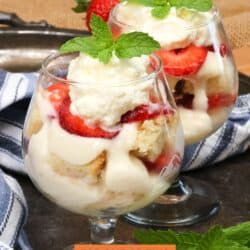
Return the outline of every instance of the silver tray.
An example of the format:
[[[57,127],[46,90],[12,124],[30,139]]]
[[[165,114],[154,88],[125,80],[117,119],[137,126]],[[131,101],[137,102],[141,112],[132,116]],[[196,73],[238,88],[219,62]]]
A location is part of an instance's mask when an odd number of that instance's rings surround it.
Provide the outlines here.
[[[13,72],[17,71],[21,72],[28,71],[34,71],[38,70],[44,58],[46,58],[50,53],[55,52],[62,43],[71,38],[77,36],[85,36],[89,34],[87,31],[57,28],[44,21],[38,22],[25,22],[14,14],[2,12],[0,12],[0,68]]]

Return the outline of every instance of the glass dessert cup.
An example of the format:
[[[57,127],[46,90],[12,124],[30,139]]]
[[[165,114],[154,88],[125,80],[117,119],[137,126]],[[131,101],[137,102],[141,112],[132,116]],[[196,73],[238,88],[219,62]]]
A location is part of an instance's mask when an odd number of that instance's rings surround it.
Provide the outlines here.
[[[145,68],[147,75],[133,80],[124,78],[124,82],[116,82],[108,85],[104,82],[89,84],[80,78],[79,82],[68,80],[68,73],[80,57],[78,54],[55,54],[46,59],[42,67],[37,85],[32,98],[25,122],[23,134],[23,151],[26,169],[32,181],[39,191],[52,202],[72,212],[89,217],[91,242],[109,244],[114,242],[114,231],[117,216],[136,210],[151,203],[169,187],[179,172],[183,155],[184,141],[181,123],[172,95],[168,87],[161,63],[157,56],[152,56]],[[81,109],[80,102],[90,109],[93,105],[97,108],[96,113],[106,111],[101,117],[99,121],[91,121],[87,118],[79,115]],[[112,126],[103,125],[105,121],[110,121],[112,114],[119,112],[119,120]],[[99,95],[104,97],[100,101],[104,102],[116,97],[120,98],[110,105],[98,102],[94,97]]]
[[[125,2],[114,7],[110,14],[109,25],[115,38],[122,33],[137,31],[146,32],[161,43],[161,49],[155,52],[162,61],[165,73],[176,102],[182,122],[186,147],[190,147],[211,135],[225,122],[232,109],[238,93],[238,76],[230,46],[216,7],[205,13],[183,8],[178,9],[172,8],[168,16],[164,19],[156,19],[151,16],[151,8],[142,6],[129,4]],[[187,177],[180,177],[168,191],[149,206],[124,216],[126,219],[135,224],[164,227],[190,225],[210,217],[219,211],[220,203],[216,192],[213,187],[203,182]]]

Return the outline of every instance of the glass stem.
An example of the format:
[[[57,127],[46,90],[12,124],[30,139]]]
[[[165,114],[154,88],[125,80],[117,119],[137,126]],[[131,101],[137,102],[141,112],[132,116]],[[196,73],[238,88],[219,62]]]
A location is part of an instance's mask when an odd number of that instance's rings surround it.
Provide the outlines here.
[[[91,242],[95,243],[104,244],[112,244],[114,241],[114,232],[117,221],[117,219],[116,218],[104,217],[91,217],[89,218],[90,228],[90,234]]]

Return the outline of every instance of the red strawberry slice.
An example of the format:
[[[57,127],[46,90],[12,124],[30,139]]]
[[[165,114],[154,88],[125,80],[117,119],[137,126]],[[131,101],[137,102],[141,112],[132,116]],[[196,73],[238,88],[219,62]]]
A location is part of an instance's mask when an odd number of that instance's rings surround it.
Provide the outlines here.
[[[51,85],[47,88],[49,101],[51,102],[56,111],[60,110],[59,109],[59,107],[64,99],[69,96],[69,86],[66,84],[58,82]]]
[[[151,104],[149,105],[143,105],[137,106],[134,110],[130,111],[129,111],[123,115],[122,115],[121,119],[121,123],[127,123],[136,122],[153,119],[158,116],[162,114],[166,115],[170,115],[174,114],[174,110],[165,106],[158,104]]]
[[[210,110],[216,108],[226,107],[234,104],[234,103],[236,99],[236,95],[234,94],[216,94],[214,95],[208,96],[208,110]],[[182,106],[189,109],[192,109],[192,105],[194,96],[190,94],[184,94],[180,97],[175,98],[175,99],[177,106]]]
[[[222,57],[226,56],[229,52],[229,48],[224,44],[221,44],[220,49],[220,53]]]
[[[119,3],[119,0],[92,0],[89,5],[87,10],[86,19],[86,24],[89,30],[90,31],[91,31],[90,24],[91,14],[93,13],[101,17],[102,17],[103,21],[108,21],[110,11],[115,5]]]
[[[151,171],[160,173],[161,172],[163,168],[168,167],[171,163],[171,167],[179,167],[181,163],[181,161],[180,157],[178,153],[168,152],[164,152],[154,161],[156,162],[148,162],[150,161],[145,162],[145,164],[148,170]]]
[[[204,62],[206,58],[208,52],[207,48],[203,47],[198,47],[194,45],[191,45],[185,48],[177,49],[168,51],[164,49],[158,50],[160,51],[155,52],[160,58],[162,60],[165,72],[167,75],[176,76],[187,76],[195,74],[200,68]]]
[[[97,126],[93,127],[90,126],[85,123],[83,119],[78,116],[74,115],[70,112],[70,107],[71,101],[69,97],[65,98],[60,106],[59,111],[59,121],[62,128],[63,128],[70,133],[86,137],[93,137],[111,139],[116,136],[119,132],[119,131],[112,132],[108,131],[106,131]]]
[[[220,49],[219,50],[222,57],[226,56],[229,52],[229,49],[226,44],[222,43],[220,46]],[[207,47],[208,51],[214,52],[215,50],[213,46],[212,45]]]
[[[236,100],[237,97],[236,94],[229,94],[222,93],[218,94],[212,95],[208,97],[208,104],[209,110],[217,108],[230,106],[234,104]]]

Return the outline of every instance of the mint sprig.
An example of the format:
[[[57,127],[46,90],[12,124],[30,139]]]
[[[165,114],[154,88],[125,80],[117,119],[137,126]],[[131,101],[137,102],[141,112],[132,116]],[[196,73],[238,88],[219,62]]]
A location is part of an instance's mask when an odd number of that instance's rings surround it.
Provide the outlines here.
[[[177,246],[177,250],[196,250],[197,245],[198,245],[201,240],[201,235],[193,232],[185,233],[177,233],[171,230],[164,231],[162,230],[155,231],[153,230],[136,230],[135,234],[135,238],[139,243],[148,244],[174,244]]]
[[[73,11],[77,13],[81,13],[86,11],[89,5],[90,0],[75,0],[75,1],[77,5],[73,8],[72,9]]]
[[[171,8],[171,5],[168,3],[165,4],[160,6],[158,6],[154,7],[151,12],[152,16],[157,17],[155,18],[161,19],[165,18],[168,14]]]
[[[248,247],[239,244],[238,242],[230,240],[226,236],[223,232],[222,228],[220,226],[216,226],[211,229],[204,235],[196,248],[198,250],[218,250],[222,249],[233,250],[248,250]]]
[[[150,54],[154,51],[160,48],[160,47],[159,43],[154,40],[149,35],[145,33],[139,32],[130,32],[132,33],[123,34],[118,37],[115,44],[115,52],[118,58],[127,58],[138,57],[144,54]]]
[[[159,19],[163,19],[169,12],[171,7],[170,3],[166,0],[123,0],[126,2],[143,5],[148,7],[152,7],[152,11],[151,12],[152,16],[153,16]]]
[[[223,249],[232,250],[250,250],[250,222],[246,222],[229,228],[223,229],[219,226],[215,226],[205,233],[201,234],[194,232],[176,232],[172,230],[165,230],[167,231],[159,230],[156,231],[152,230],[135,230],[135,238],[138,243],[149,244],[175,244],[178,250],[225,250]]]
[[[223,229],[223,231],[227,238],[234,241],[238,242],[238,243],[249,247],[250,249],[250,221],[248,222],[247,222],[239,224],[238,225]]]
[[[104,22],[101,17],[92,14],[91,17],[90,25],[92,32],[92,36],[88,37],[77,37],[70,40],[63,44],[60,48],[60,53],[65,53],[80,52],[85,53],[93,57],[98,59],[105,64],[109,62],[114,52],[118,58],[130,58],[139,56],[143,55],[147,55],[160,48],[160,44],[147,34],[142,32],[133,32],[125,34],[120,35],[115,42],[107,23]]]
[[[183,7],[200,11],[204,12],[209,11],[212,7],[212,0],[123,0],[132,3],[140,4],[148,7],[152,7],[152,11],[151,12],[152,16],[157,17],[155,18],[161,19],[165,18],[168,14],[171,8],[172,7],[181,8]]]

